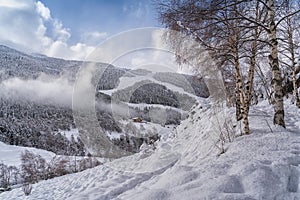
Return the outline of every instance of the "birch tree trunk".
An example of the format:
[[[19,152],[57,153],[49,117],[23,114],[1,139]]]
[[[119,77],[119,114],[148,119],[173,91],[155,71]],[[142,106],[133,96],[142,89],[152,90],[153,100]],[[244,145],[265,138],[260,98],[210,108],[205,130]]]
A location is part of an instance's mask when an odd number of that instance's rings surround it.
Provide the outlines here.
[[[236,120],[239,121],[242,119],[242,115],[241,108],[242,110],[241,106],[241,103],[240,98],[241,100],[239,89],[238,91],[239,85],[237,82],[236,80],[236,86],[235,97],[236,114]],[[238,80],[238,76],[236,74],[236,79],[237,81]]]
[[[295,100],[295,104],[299,109],[300,107],[300,103],[298,91],[297,81],[296,77],[297,73],[296,74],[297,69],[296,64],[295,52],[294,39],[294,35],[293,30],[294,32],[292,25],[291,19],[288,16],[287,20],[288,30],[288,39],[289,51],[291,55],[291,64],[292,76],[293,88],[293,92]]]
[[[282,84],[282,80],[281,73],[279,68],[278,51],[278,43],[276,30],[275,19],[274,0],[267,0],[268,4],[269,29],[268,35],[269,35],[270,50],[269,61],[271,67],[272,73],[272,86],[274,94],[274,114],[273,123],[277,125],[279,125],[285,128],[284,111],[283,97]]]
[[[254,40],[253,45],[251,51],[250,64],[248,74],[248,79],[246,85],[245,97],[246,111],[248,114],[250,106],[252,97],[253,85],[254,73],[256,62],[256,50],[257,42],[255,41]]]
[[[250,132],[248,116],[247,108],[245,98],[245,93],[243,88],[243,84],[242,77],[240,70],[239,55],[239,39],[240,41],[239,35],[238,20],[234,20],[233,29],[233,39],[229,34],[229,42],[231,50],[234,56],[234,65],[236,73],[236,81],[237,89],[236,87],[237,97],[237,106],[239,102],[240,104],[240,109],[243,121],[244,127],[244,134],[250,134]],[[236,5],[234,6],[235,12],[237,12],[237,7]],[[229,31],[230,33],[230,26],[228,26]]]
[[[248,117],[248,112],[246,111],[245,94],[243,89],[243,85],[242,78],[240,71],[238,57],[238,53],[236,52],[235,65],[237,80],[237,86],[238,86],[237,90],[239,94],[241,104],[240,109],[241,107],[241,111],[244,127],[244,134],[248,135],[249,133],[250,135],[250,131]]]
[[[294,96],[295,100],[295,104],[299,109],[300,107],[300,102],[299,98],[298,89],[296,75],[296,67],[295,69],[294,67],[292,76],[293,80]]]
[[[248,74],[248,79],[246,85],[245,97],[246,111],[246,112],[248,116],[252,97],[253,84],[254,74],[256,62],[257,44],[258,37],[259,37],[258,27],[257,25],[254,29],[253,34],[254,32],[254,40],[253,40],[251,48],[250,63]],[[259,3],[257,0],[256,5],[255,13],[256,17],[256,21],[258,21],[259,17]]]

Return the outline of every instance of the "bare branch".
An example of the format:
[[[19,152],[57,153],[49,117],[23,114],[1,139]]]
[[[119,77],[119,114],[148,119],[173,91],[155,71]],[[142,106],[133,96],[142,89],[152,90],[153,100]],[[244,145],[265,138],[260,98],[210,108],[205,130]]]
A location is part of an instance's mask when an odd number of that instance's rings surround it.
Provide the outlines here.
[[[282,18],[276,23],[275,27],[278,27],[279,24],[286,19],[300,12],[300,9],[296,11],[287,15]]]

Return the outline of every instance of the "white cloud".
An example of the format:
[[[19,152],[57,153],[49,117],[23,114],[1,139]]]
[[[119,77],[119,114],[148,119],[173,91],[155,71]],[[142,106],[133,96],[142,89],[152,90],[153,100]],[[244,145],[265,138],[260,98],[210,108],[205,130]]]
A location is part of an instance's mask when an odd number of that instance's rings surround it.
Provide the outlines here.
[[[71,30],[64,26],[60,20],[52,17],[50,9],[45,6],[42,2],[35,0],[0,0],[0,42],[19,49],[44,54],[48,56],[77,60],[89,60],[112,63],[118,66],[136,68],[140,66],[155,65],[164,66],[176,71],[179,67],[174,61],[174,55],[161,49],[167,49],[161,38],[163,32],[156,29],[137,29],[133,31],[124,32],[111,38],[108,38],[108,33],[96,31],[87,32],[83,33],[79,42],[74,44],[68,44],[71,37]],[[141,17],[144,13],[142,4],[137,4],[122,8],[124,12],[129,12],[137,17]],[[137,48],[137,52],[131,53],[127,51],[135,51]],[[95,46],[102,42],[99,48]],[[116,58],[116,55],[121,56],[121,58]],[[152,50],[146,49],[150,47]]]
[[[53,20],[54,31],[52,32],[54,32],[54,36],[56,39],[57,40],[65,42],[71,37],[70,29],[69,31],[67,28],[63,27],[63,25],[60,21],[56,20]]]
[[[122,7],[122,11],[129,14],[129,16],[136,18],[142,18],[148,14],[149,12],[149,8],[147,4],[144,4],[140,2],[134,2],[133,0],[132,4],[125,5]]]
[[[42,2],[34,0],[0,0],[0,43],[5,44],[20,50],[45,54],[50,56],[68,59],[84,59],[91,51],[94,47],[87,44],[79,43],[73,45],[69,45],[68,42],[71,36],[71,32],[69,28],[64,27],[61,21],[52,17],[50,9],[45,6]],[[94,37],[103,37],[105,36],[95,32]]]
[[[91,32],[85,33],[86,38],[87,37],[91,37],[99,39],[103,39],[109,35],[105,32],[101,32],[93,31],[95,32]]]
[[[85,60],[87,55],[89,55],[95,48],[91,46],[90,46],[80,43],[75,44],[77,45],[69,46],[65,43],[61,41],[56,41],[51,44],[51,46],[45,51],[46,55],[47,55],[51,57],[60,57],[69,59],[74,60]],[[59,56],[62,55],[64,56]]]
[[[16,0],[0,0],[0,7],[13,8],[23,8],[27,6],[25,2],[20,2]]]
[[[13,5],[26,4],[26,6],[9,7],[0,7],[0,14],[1,12],[0,23],[1,28],[0,31],[0,40],[5,43],[8,42],[21,46],[24,48],[29,47],[38,51],[41,50],[39,42],[41,41],[37,40],[39,32],[38,29],[40,26],[42,21],[40,21],[38,16],[35,12],[34,1],[30,0],[19,1],[15,0]]]
[[[55,57],[55,56],[64,54],[65,57],[69,57],[70,55],[68,53],[69,50],[67,44],[61,41],[56,41],[54,42],[50,45],[50,46],[45,52],[48,56]]]
[[[70,47],[71,50],[75,52],[81,52],[79,51],[85,52],[85,51],[89,53],[94,50],[94,47],[92,47],[82,43],[78,43],[75,45]]]
[[[76,56],[72,58],[73,59],[79,58],[81,60],[85,60],[88,55],[94,51],[95,47],[89,46],[85,44],[81,43],[77,43],[77,44],[70,47],[70,48]]]
[[[148,68],[149,70],[158,71],[182,72],[179,66],[175,61],[175,57],[173,52],[169,51],[167,46],[162,37],[163,29],[151,28],[145,28],[143,29],[137,29],[124,32],[114,36],[105,41],[99,46],[95,50],[87,59],[90,60],[110,63],[117,66],[131,68],[135,69],[138,68]]]
[[[49,20],[51,17],[49,8],[45,7],[45,5],[39,1],[37,3],[36,1],[37,11],[45,20]]]
[[[14,78],[8,79],[0,83],[0,92],[1,96],[4,96],[10,98],[16,98],[25,99],[31,101],[46,103],[55,103],[70,106],[72,101],[73,84],[69,82],[67,78],[65,77],[54,78],[46,75],[42,73],[38,78],[33,80],[29,79],[30,80],[24,80],[16,77]]]
[[[104,39],[108,37],[108,33],[106,32],[93,31],[91,32],[87,32],[83,33],[81,37],[81,41],[85,43],[85,44],[92,45],[97,45]]]

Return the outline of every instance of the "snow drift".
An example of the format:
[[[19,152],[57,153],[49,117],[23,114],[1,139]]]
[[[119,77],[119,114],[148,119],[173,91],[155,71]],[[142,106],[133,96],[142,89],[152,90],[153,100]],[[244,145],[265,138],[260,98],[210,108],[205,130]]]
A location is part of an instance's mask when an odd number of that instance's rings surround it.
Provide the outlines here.
[[[208,102],[195,107],[188,119],[182,122],[175,132],[170,132],[168,136],[163,138],[157,144],[157,150],[146,149],[137,154],[108,162],[104,165],[79,173],[44,181],[33,185],[33,192],[27,199],[144,199],[226,199],[251,200],[264,199],[269,200],[274,199],[281,200],[300,199],[299,177],[300,173],[299,167],[300,161],[299,117],[300,111],[290,104],[286,104],[286,114],[289,127],[285,130],[271,125],[272,119],[271,107],[262,104],[253,108],[250,113],[250,118],[252,131],[251,135],[236,137],[233,142],[225,144],[225,154],[219,154],[218,144],[220,130],[216,119],[220,119],[224,113],[230,115],[232,111],[216,112]],[[24,195],[20,188],[12,191],[0,194],[0,199],[23,199]]]

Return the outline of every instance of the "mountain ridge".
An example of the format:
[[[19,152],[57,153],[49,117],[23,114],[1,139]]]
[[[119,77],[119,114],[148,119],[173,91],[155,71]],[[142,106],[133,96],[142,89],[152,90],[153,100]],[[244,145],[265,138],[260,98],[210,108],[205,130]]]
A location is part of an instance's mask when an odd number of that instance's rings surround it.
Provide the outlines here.
[[[0,78],[1,92],[0,104],[3,109],[0,114],[0,141],[10,144],[42,148],[61,154],[85,154],[81,141],[74,141],[72,145],[59,131],[67,131],[76,127],[72,113],[72,92],[78,71],[87,63],[83,61],[72,61],[48,57],[30,55],[8,47],[0,45]],[[208,90],[203,80],[187,75],[182,75],[174,73],[156,73],[143,69],[137,69],[133,70],[117,67],[103,63],[95,63],[100,70],[94,74],[91,82],[95,81],[96,87],[95,99],[97,103],[95,108],[100,126],[106,131],[109,138],[111,134],[119,134],[115,142],[131,151],[137,151],[144,140],[133,134],[140,132],[147,134],[147,130],[155,135],[167,125],[177,125],[186,117],[186,113],[199,98],[205,98],[209,96]],[[138,117],[148,123],[149,131],[138,124],[132,124],[132,118]],[[49,143],[41,145],[39,141],[53,141],[56,137],[65,142],[59,144]],[[113,89],[112,95],[101,94],[101,91],[107,91]],[[73,146],[69,153],[66,146]],[[122,137],[128,138],[120,143]],[[119,84],[123,85],[122,89],[118,89]],[[184,80],[182,86],[178,80]],[[131,147],[131,142],[138,146]],[[123,80],[127,80],[131,84],[127,84]],[[190,86],[188,90],[184,85]],[[176,109],[170,109],[170,105]]]

